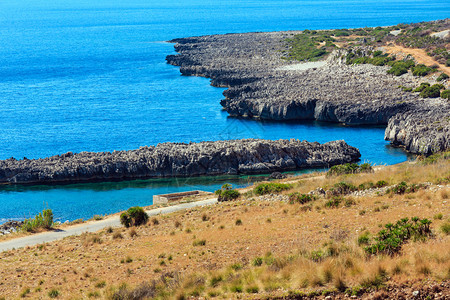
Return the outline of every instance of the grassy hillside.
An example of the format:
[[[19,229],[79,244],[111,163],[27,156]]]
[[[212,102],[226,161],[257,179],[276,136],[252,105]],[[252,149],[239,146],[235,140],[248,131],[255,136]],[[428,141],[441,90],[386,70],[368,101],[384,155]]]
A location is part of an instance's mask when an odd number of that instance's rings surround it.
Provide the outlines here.
[[[415,290],[422,294],[444,296],[450,292],[450,161],[441,154],[419,162],[379,168],[373,173],[348,174],[328,176],[322,172],[288,180],[291,188],[276,194],[255,195],[252,191],[245,192],[240,199],[153,218],[145,226],[126,228],[109,228],[95,234],[86,234],[42,245],[0,253],[0,298],[51,298],[72,299],[89,298],[122,299],[161,298],[173,299],[198,298],[218,299],[241,298],[256,299],[281,297],[296,299],[329,295],[340,297],[355,295],[362,298],[377,297],[381,299],[402,293],[409,298]],[[396,244],[388,238],[381,238],[380,230],[393,231],[396,222],[408,217],[408,224],[419,223],[425,218],[431,221],[430,231],[411,235]],[[381,249],[372,255],[368,249],[379,242],[397,246],[392,253]],[[302,196],[316,190],[316,195]],[[409,233],[416,227],[407,225]],[[412,222],[413,216],[421,219]],[[321,189],[328,192],[324,196]]]

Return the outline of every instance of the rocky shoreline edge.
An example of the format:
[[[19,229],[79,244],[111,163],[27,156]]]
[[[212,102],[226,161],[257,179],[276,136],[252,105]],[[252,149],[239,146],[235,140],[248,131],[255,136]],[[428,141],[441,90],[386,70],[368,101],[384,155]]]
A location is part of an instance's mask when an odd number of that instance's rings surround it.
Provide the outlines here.
[[[166,59],[169,64],[180,67],[180,72],[187,76],[200,76],[210,78],[212,86],[229,88],[224,91],[225,99],[220,103],[230,116],[282,121],[287,120],[314,120],[339,123],[350,125],[387,125],[384,138],[396,146],[403,147],[411,153],[428,155],[450,149],[450,102],[442,98],[422,99],[416,94],[403,91],[399,86],[415,86],[429,79],[418,78],[408,73],[401,76],[394,76],[386,73],[387,67],[364,64],[358,65],[347,65],[344,60],[346,49],[335,50],[318,68],[313,66],[303,67],[298,62],[288,61],[282,58],[282,51],[286,49],[285,40],[300,32],[291,32],[275,32],[215,35],[185,38],[171,40],[178,55],[168,55]]]
[[[274,141],[257,139],[191,143],[163,143],[156,146],[142,147],[135,150],[107,152],[82,152],[77,154],[69,153],[38,159],[25,159],[19,160],[12,158],[0,161],[0,184],[58,184],[84,182],[112,181],[172,177],[181,177],[215,175],[268,174],[278,171],[290,171],[308,168],[326,168],[334,165],[358,161],[361,155],[358,149],[348,145],[343,141],[334,141],[322,144],[315,142],[300,141],[295,139]]]

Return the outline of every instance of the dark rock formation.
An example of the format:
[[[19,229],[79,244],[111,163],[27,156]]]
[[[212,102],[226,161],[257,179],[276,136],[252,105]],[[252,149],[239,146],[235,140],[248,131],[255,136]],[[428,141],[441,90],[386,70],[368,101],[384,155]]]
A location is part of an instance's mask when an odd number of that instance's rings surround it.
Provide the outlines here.
[[[404,92],[398,86],[414,87],[419,85],[419,78],[407,74],[397,77],[386,73],[388,68],[370,65],[360,65],[350,66],[343,63],[342,58],[345,54],[345,50],[339,50],[330,55],[325,64],[317,67],[305,68],[297,62],[290,62],[283,60],[281,51],[286,47],[284,40],[297,32],[275,32],[273,33],[256,33],[217,35],[178,39],[171,41],[176,43],[175,48],[179,55],[167,55],[167,62],[180,67],[181,74],[209,77],[213,86],[230,87],[224,93],[225,99],[220,102],[223,107],[231,116],[240,116],[258,119],[283,120],[316,120],[354,125],[368,124],[377,125],[386,125],[393,116],[410,115],[412,120],[415,111],[425,112],[425,116],[437,113],[436,118],[449,117],[442,112],[448,111],[450,104],[444,101],[440,105],[444,110],[437,109],[420,99],[417,93]],[[406,147],[410,152],[423,153],[422,149],[436,151],[445,149],[436,146],[445,144],[430,137],[449,140],[448,127],[443,134],[435,134],[420,136],[426,132],[409,130],[412,140],[428,141],[430,147]],[[390,139],[394,135],[386,133],[386,138],[397,145],[404,144],[402,139]],[[399,122],[397,127],[407,123]]]
[[[279,172],[273,172],[269,177],[269,179],[283,179],[287,178],[287,175]]]
[[[40,184],[120,180],[144,178],[197,176],[206,175],[270,173],[276,171],[285,171],[306,168],[314,168],[329,167],[333,165],[357,161],[360,156],[359,150],[348,145],[343,141],[335,141],[322,144],[296,140],[280,140],[276,141],[252,139],[194,143],[165,143],[150,147],[142,147],[136,150],[95,153],[91,152],[83,152],[76,154],[68,153],[47,158],[32,160],[26,159],[22,160],[10,159],[0,161],[0,183],[6,184],[27,183],[35,183]]]
[[[0,225],[0,234],[4,235],[9,234],[9,233],[18,231],[22,226],[24,222],[22,221],[7,221],[7,222]]]
[[[390,119],[385,132],[385,139],[390,141],[395,145],[405,147],[406,150],[415,153],[421,153],[426,155],[445,150],[450,148],[450,106],[443,103],[444,101],[437,99],[433,100],[427,99],[424,101],[434,102],[428,107],[420,107],[415,110],[410,111],[406,113],[398,114]]]

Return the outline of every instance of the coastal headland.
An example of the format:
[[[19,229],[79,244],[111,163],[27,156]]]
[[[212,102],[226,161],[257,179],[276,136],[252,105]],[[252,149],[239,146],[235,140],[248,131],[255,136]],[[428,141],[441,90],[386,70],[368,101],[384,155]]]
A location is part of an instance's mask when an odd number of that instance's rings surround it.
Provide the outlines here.
[[[220,103],[230,116],[279,121],[292,120],[314,120],[355,125],[387,125],[385,136],[393,145],[404,147],[408,152],[427,155],[448,149],[450,145],[450,101],[445,98],[448,92],[444,92],[440,98],[441,90],[448,89],[447,69],[445,59],[449,54],[448,35],[436,35],[434,31],[445,32],[450,26],[449,19],[440,21],[387,27],[320,31],[296,31],[216,35],[176,39],[172,41],[178,54],[166,56],[167,63],[180,67],[182,75],[210,77],[212,86],[229,87],[224,92],[225,99]],[[410,55],[388,54],[393,45],[408,43],[413,48],[432,49],[429,59],[437,64],[430,66],[421,65],[421,60]],[[438,95],[422,94],[422,87],[432,88],[437,83]],[[425,36],[425,42],[417,43],[424,39],[417,32]],[[397,71],[406,65],[405,70]]]
[[[107,152],[83,152],[75,154],[71,152],[42,159],[25,159],[19,160],[12,158],[0,161],[0,184],[48,184],[126,180],[135,179],[213,175],[265,174],[277,171],[290,171],[308,168],[326,168],[334,165],[358,161],[361,156],[359,150],[347,144],[343,141],[334,141],[322,144],[316,142],[312,143],[293,139],[277,141],[254,139],[191,143],[163,143],[156,146],[142,147],[136,150]]]

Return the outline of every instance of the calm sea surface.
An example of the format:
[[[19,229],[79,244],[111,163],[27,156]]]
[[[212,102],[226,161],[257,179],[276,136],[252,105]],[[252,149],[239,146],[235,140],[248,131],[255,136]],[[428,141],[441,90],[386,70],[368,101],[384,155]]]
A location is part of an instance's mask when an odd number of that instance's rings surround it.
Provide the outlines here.
[[[178,68],[165,64],[165,56],[173,53],[173,45],[163,42],[178,37],[237,32],[345,28],[386,25],[442,19],[450,16],[448,1],[393,1],[389,0],[365,1],[263,1],[234,0],[222,1],[195,0],[169,1],[67,0],[63,1],[37,0],[2,0],[0,6],[0,158],[38,158],[66,152],[127,150],[163,142],[181,142],[243,138],[264,138],[268,139],[291,138],[323,142],[341,138],[361,150],[362,160],[380,164],[391,164],[406,161],[406,155],[400,150],[391,148],[383,140],[384,128],[351,128],[328,124],[260,122],[228,118],[219,105],[223,89],[211,87],[207,79],[180,76]],[[244,184],[248,178],[199,179],[159,180],[50,187],[20,187],[0,190],[0,220],[29,217],[46,207],[52,208],[57,218],[62,220],[91,217],[95,214],[113,213],[134,205],[150,205],[154,194],[199,188],[214,191],[224,180]]]

